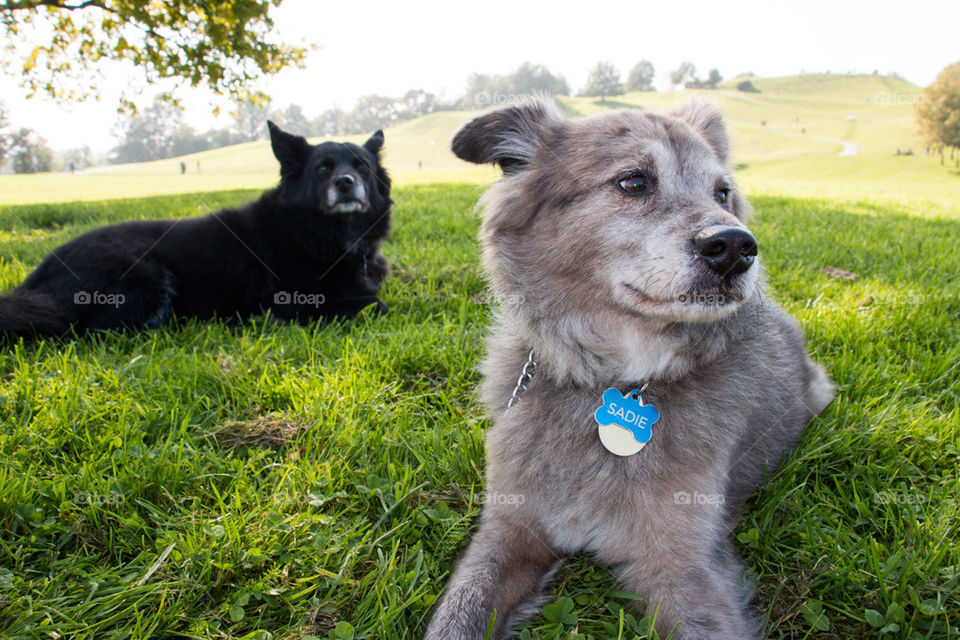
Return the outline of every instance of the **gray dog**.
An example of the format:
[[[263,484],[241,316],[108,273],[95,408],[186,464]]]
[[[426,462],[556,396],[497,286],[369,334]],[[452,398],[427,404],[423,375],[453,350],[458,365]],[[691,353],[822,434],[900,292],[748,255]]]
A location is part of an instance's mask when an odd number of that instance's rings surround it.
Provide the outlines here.
[[[534,612],[539,593],[563,556],[584,551],[612,568],[624,588],[647,597],[651,611],[658,606],[657,630],[677,638],[746,639],[760,636],[729,537],[748,497],[794,446],[806,424],[832,401],[833,387],[823,369],[808,357],[800,327],[763,292],[755,239],[744,226],[751,210],[730,176],[728,135],[720,112],[712,106],[694,102],[664,115],[626,110],[567,120],[550,101],[533,100],[479,116],[460,130],[452,143],[457,157],[476,163],[498,163],[505,176],[482,197],[484,261],[500,310],[488,340],[481,397],[494,424],[488,435],[487,499],[479,527],[437,607],[426,635],[429,640],[478,640],[492,623],[493,637],[504,637],[516,621]]]

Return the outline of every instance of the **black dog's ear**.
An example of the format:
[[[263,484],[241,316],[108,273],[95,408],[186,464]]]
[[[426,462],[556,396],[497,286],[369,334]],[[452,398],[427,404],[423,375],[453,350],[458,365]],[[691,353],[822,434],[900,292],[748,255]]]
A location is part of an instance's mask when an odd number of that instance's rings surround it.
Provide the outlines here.
[[[464,125],[457,133],[452,142],[452,151],[461,159],[478,164],[491,163],[499,164],[505,174],[517,173],[532,161],[550,131],[563,125],[564,118],[553,102],[545,99],[531,99],[525,102],[485,114]]]
[[[364,143],[363,147],[377,157],[384,144],[384,135],[382,130],[378,130],[371,135],[371,137]]]
[[[709,101],[693,99],[668,113],[687,123],[703,137],[722,163],[726,164],[729,158],[730,148],[729,137],[722,112],[719,107]]]
[[[305,138],[284,132],[274,123],[268,120],[267,124],[270,136],[273,153],[281,165],[281,175],[286,176],[299,172],[310,152],[310,146]]]

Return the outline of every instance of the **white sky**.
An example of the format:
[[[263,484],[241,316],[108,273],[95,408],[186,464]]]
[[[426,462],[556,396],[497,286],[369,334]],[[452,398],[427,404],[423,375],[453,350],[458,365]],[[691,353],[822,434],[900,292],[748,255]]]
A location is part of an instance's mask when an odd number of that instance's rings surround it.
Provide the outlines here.
[[[656,65],[658,86],[666,88],[666,76],[684,60],[692,60],[701,76],[716,66],[726,78],[748,70],[760,76],[792,75],[804,71],[896,72],[922,87],[930,83],[944,66],[960,58],[956,29],[960,22],[960,3],[955,0],[874,1],[818,0],[776,0],[722,3],[696,0],[659,2],[595,0],[573,3],[490,0],[460,4],[452,0],[419,2],[286,0],[274,13],[278,34],[291,44],[317,43],[304,70],[287,70],[261,83],[277,108],[298,102],[311,117],[332,106],[350,108],[358,97],[372,93],[395,96],[418,87],[450,99],[463,94],[469,73],[507,73],[526,61],[548,65],[552,72],[564,74],[574,92],[583,86],[590,68],[602,59],[612,61],[624,77],[636,62],[646,57]],[[114,65],[100,89],[104,99],[66,107],[43,99],[25,100],[15,77],[0,77],[0,99],[9,107],[12,124],[36,129],[56,150],[87,145],[99,152],[114,146],[111,135],[119,93],[141,77],[135,70]],[[189,123],[202,130],[214,125],[211,96],[201,90],[185,93]]]

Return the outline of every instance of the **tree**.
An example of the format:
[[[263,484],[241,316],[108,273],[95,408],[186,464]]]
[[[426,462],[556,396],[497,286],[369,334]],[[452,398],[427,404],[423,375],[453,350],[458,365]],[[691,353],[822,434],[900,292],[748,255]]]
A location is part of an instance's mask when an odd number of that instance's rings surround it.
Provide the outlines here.
[[[944,162],[943,147],[960,148],[960,61],[948,66],[941,71],[934,82],[924,92],[923,99],[917,106],[916,112],[921,131],[927,142],[937,147],[940,153],[941,166]],[[960,156],[956,162],[960,167]]]
[[[342,109],[335,107],[323,112],[312,121],[311,126],[311,134],[316,136],[329,137],[339,135],[343,133],[343,123],[345,118],[345,114]]]
[[[611,62],[600,62],[593,69],[588,77],[587,86],[579,93],[584,96],[601,96],[601,102],[605,102],[605,97],[623,94],[624,90],[623,86],[620,82],[620,76],[619,72]]]
[[[685,61],[675,70],[670,73],[670,80],[672,85],[678,86],[696,80],[696,68],[694,64],[688,61]]]
[[[140,162],[172,157],[176,138],[184,125],[182,108],[159,97],[151,106],[139,113],[121,115],[115,128],[119,144],[111,151],[111,162],[117,163]]]
[[[512,74],[500,75],[472,74],[468,79],[467,92],[460,104],[466,108],[483,108],[506,103],[517,99],[522,96],[535,94],[556,95],[569,95],[570,89],[566,79],[561,75],[554,75],[546,66],[524,62]]]
[[[259,101],[245,100],[238,103],[236,109],[233,113],[234,119],[234,128],[243,142],[267,138],[267,131],[266,122],[269,117],[269,99],[265,102]]]
[[[12,137],[12,162],[14,174],[29,174],[52,171],[53,153],[45,139],[36,134],[33,130],[26,128],[20,128]]]
[[[706,83],[707,86],[712,89],[716,89],[717,86],[723,79],[718,69],[714,68],[710,70]]]
[[[284,109],[276,112],[270,118],[279,125],[283,130],[297,135],[308,136],[311,134],[311,124],[304,114],[301,106],[296,104],[292,104]]]
[[[5,131],[9,125],[5,103],[0,102],[0,166],[1,168],[11,147],[12,143],[12,138],[10,134]]]
[[[433,94],[420,89],[415,90],[409,90],[400,100],[400,117],[404,120],[416,118],[437,111],[440,105],[437,97]]]
[[[41,92],[62,100],[79,100],[96,94],[95,67],[103,59],[127,61],[143,71],[147,83],[172,77],[192,86],[205,85],[217,94],[246,95],[251,81],[291,65],[302,66],[306,50],[276,41],[270,34],[273,24],[269,11],[272,6],[278,6],[283,0],[227,0],[220,2],[188,0],[6,0],[0,3],[0,32],[5,43],[5,62],[0,64],[5,71],[22,77],[22,83],[32,97]]]
[[[509,76],[513,93],[517,95],[531,95],[535,94],[556,95],[568,95],[570,91],[566,79],[561,75],[553,75],[546,66],[524,62],[514,73]]]
[[[399,101],[390,97],[374,95],[360,97],[354,109],[345,116],[343,124],[345,133],[350,134],[370,132],[393,125],[400,121],[400,114]]]
[[[652,62],[646,60],[642,60],[634,66],[628,75],[626,86],[626,92],[639,91],[655,91],[652,83],[655,77],[655,70]]]

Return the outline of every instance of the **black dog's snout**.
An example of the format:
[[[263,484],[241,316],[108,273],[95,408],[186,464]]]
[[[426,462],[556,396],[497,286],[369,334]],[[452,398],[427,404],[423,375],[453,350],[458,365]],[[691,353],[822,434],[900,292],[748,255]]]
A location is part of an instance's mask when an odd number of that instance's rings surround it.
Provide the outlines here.
[[[348,192],[356,185],[356,179],[352,176],[348,174],[339,176],[335,179],[334,183],[338,190],[342,192]]]
[[[696,250],[711,270],[725,277],[731,277],[747,271],[753,263],[757,253],[757,244],[753,235],[744,229],[733,227],[727,227],[713,233],[699,235],[696,239]]]

